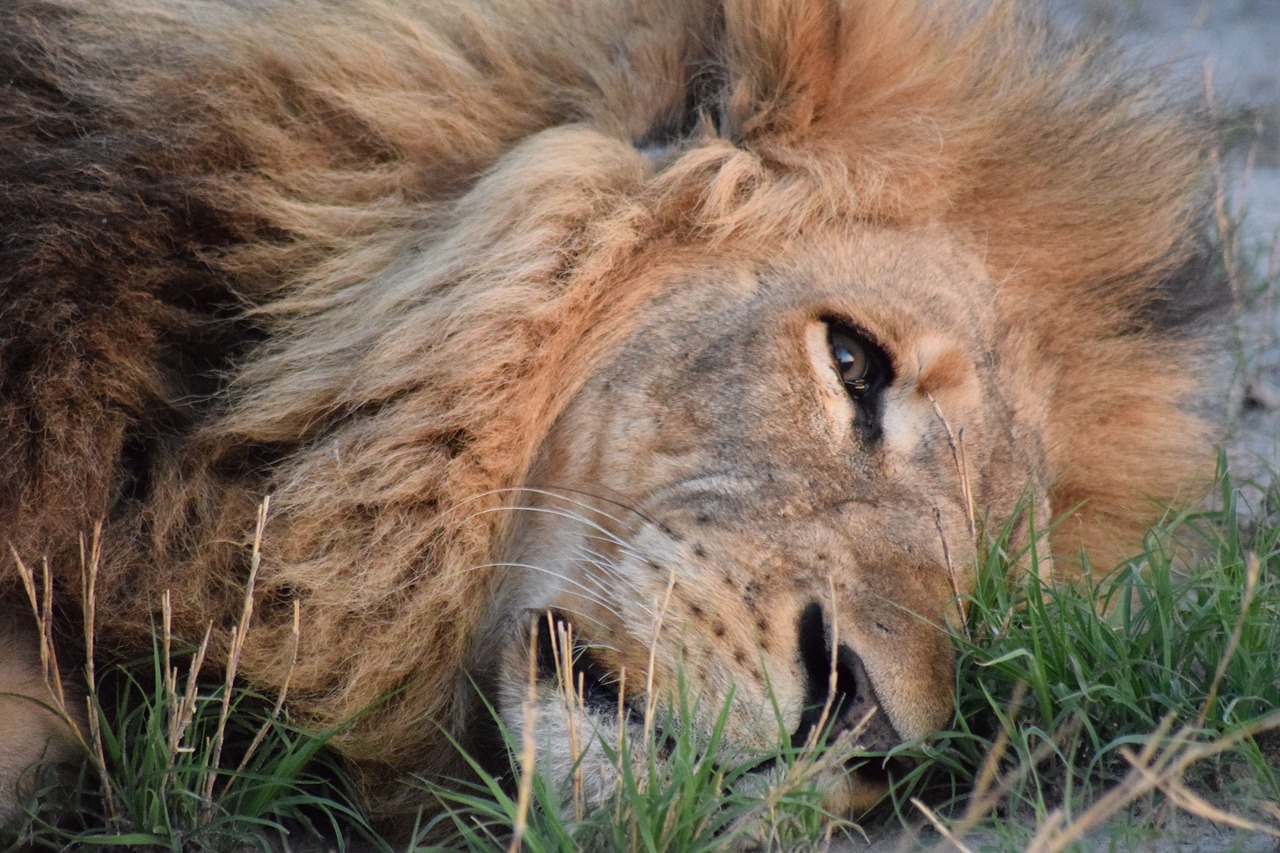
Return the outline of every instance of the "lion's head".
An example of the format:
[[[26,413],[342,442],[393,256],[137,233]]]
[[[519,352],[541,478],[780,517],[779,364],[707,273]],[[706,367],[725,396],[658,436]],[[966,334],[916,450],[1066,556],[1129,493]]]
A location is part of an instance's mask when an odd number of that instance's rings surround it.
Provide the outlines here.
[[[1036,548],[1039,568],[1070,578],[1136,548],[1141,530],[1198,472],[1204,426],[1186,410],[1215,281],[1202,262],[1200,169],[1206,136],[1192,113],[1094,47],[1056,43],[1006,3],[798,2],[560,2],[320,3],[299,17],[293,4],[123,3],[22,0],[2,14],[14,102],[4,188],[21,219],[9,225],[11,324],[31,380],[5,391],[3,417],[42,428],[13,433],[0,518],[19,553],[47,553],[69,596],[77,589],[74,535],[104,517],[99,648],[144,648],[160,593],[172,589],[178,631],[224,630],[238,616],[259,499],[272,495],[241,673],[264,691],[289,683],[293,713],[320,726],[357,719],[335,742],[376,784],[458,772],[453,740],[482,745],[490,727],[477,686],[517,733],[535,712],[539,763],[563,774],[582,745],[634,728],[684,682],[709,712],[727,702],[726,749],[746,755],[782,737],[804,742],[824,719],[862,746],[880,750],[948,723],[954,680],[948,628],[969,588],[983,526],[1008,526],[1010,551]],[[880,790],[860,776],[833,783],[832,806],[860,809]],[[89,325],[78,336],[41,295],[53,286]],[[304,625],[296,662],[287,651],[295,601]],[[589,758],[597,791],[611,784],[599,755]],[[577,707],[560,697],[566,675],[582,689]]]
[[[1044,460],[1035,432],[1019,431],[1013,404],[1000,389],[1000,348],[986,274],[975,257],[939,231],[825,226],[783,244],[725,253],[671,251],[642,272],[664,283],[559,417],[521,494],[501,561],[509,566],[492,614],[494,634],[508,652],[499,678],[505,722],[517,733],[526,723],[530,621],[539,631],[537,730],[544,761],[565,771],[571,726],[583,732],[617,727],[619,700],[631,711],[632,728],[642,726],[647,689],[671,698],[683,677],[712,714],[732,695],[725,740],[738,750],[767,749],[783,727],[800,744],[827,703],[835,666],[835,730],[857,727],[872,710],[859,743],[879,750],[946,726],[952,712],[952,648],[946,629],[968,587],[975,553],[969,503],[998,518],[1010,518]],[[586,700],[572,724],[562,686],[564,666],[549,650],[558,627],[571,626],[576,672],[584,679]],[[863,785],[841,795],[862,806],[879,791]]]

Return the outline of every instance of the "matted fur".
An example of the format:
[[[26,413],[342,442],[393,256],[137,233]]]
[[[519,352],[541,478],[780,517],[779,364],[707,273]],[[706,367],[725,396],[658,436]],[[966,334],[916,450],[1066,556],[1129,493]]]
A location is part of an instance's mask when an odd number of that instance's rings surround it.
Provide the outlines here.
[[[239,612],[257,503],[272,494],[254,623],[241,671],[262,690],[280,686],[294,601],[302,602],[302,646],[289,690],[292,713],[317,727],[342,721],[391,693],[337,742],[359,768],[445,776],[459,767],[443,731],[462,738],[480,713],[463,667],[499,573],[485,570],[508,536],[510,489],[524,485],[554,422],[671,279],[645,273],[683,255],[711,260],[783,250],[826,222],[941,231],[974,248],[985,269],[1000,344],[999,385],[1024,439],[1042,449],[1051,512],[1075,511],[1054,542],[1067,573],[1080,546],[1101,566],[1137,548],[1141,532],[1202,468],[1205,430],[1185,406],[1196,385],[1200,311],[1216,294],[1199,235],[1207,134],[1192,110],[1172,102],[1156,82],[1089,46],[1059,44],[1011,4],[811,0],[597,0],[378,0],[234,2],[199,0],[9,0],[0,7],[0,277],[0,536],[31,564],[47,555],[67,607],[79,599],[78,536],[105,519],[98,645],[122,653],[145,647],[162,590],[172,590],[179,633],[222,637]]]

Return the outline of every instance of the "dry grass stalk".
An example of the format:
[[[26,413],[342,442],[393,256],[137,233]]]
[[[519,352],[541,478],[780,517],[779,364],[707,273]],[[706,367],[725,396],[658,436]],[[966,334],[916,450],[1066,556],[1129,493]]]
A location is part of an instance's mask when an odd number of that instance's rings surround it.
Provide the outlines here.
[[[1033,769],[1062,750],[1063,746],[1071,741],[1079,731],[1081,724],[1080,718],[1072,718],[1055,732],[1052,737],[1042,740],[1027,759],[1014,765],[997,777],[996,770],[1008,747],[1010,740],[1006,728],[1002,730],[984,762],[980,772],[980,779],[986,779],[986,786],[973,793],[963,816],[952,825],[951,830],[955,837],[960,838],[967,834],[983,819],[993,812],[1014,787]],[[1011,726],[1026,690],[1020,686],[1015,693],[1009,709]]]
[[[91,689],[96,683],[95,651],[96,587],[101,558],[101,541],[102,523],[98,522],[95,526],[87,549],[85,540],[82,535],[79,542],[80,554],[82,601],[82,626],[85,645],[85,675],[86,683]],[[88,708],[91,727],[96,717],[91,701]]]
[[[47,562],[42,563],[41,592],[37,593],[34,573],[10,547],[36,623],[43,682],[54,704],[49,708],[68,728],[89,757],[100,780],[109,818],[113,823],[120,817],[117,801],[107,768],[100,720],[91,698],[86,696],[86,715],[89,729],[87,738],[77,722],[74,714],[69,713],[61,672],[52,633],[52,579]],[[81,572],[85,590],[86,672],[87,684],[92,688],[95,676],[92,658],[93,605],[92,598],[100,557],[101,524],[95,526],[91,544],[87,551],[83,536],[80,541]]]
[[[553,631],[553,657],[556,662],[556,678],[567,722],[572,772],[573,801],[575,817],[581,821],[585,813],[585,781],[582,760],[583,755],[578,728],[579,713],[585,710],[580,688],[574,683],[573,652],[573,631],[570,623],[554,620],[549,612],[548,617]]]
[[[1003,797],[1012,781],[1012,774],[1008,773],[998,778],[999,763],[1006,753],[1011,742],[1011,731],[1021,711],[1027,690],[1025,681],[1018,681],[1015,686],[1005,712],[1006,725],[1001,726],[991,747],[987,752],[976,778],[966,811],[966,818],[976,813],[985,814],[995,807],[995,800]],[[993,791],[995,798],[991,800],[990,805],[984,805]]]
[[[663,597],[653,623],[653,629],[648,648],[647,668],[645,682],[645,705],[642,738],[642,742],[646,747],[654,741],[654,720],[657,704],[654,697],[654,686],[658,640],[668,611],[676,580],[674,568],[670,573]],[[633,850],[638,849],[639,839],[639,828],[636,822],[632,820],[629,830],[629,847]],[[648,782],[646,774],[642,774],[636,779],[641,791]]]
[[[1182,779],[1193,764],[1228,750],[1240,742],[1266,731],[1280,729],[1280,712],[1276,712],[1209,743],[1196,742],[1195,737],[1208,718],[1229,663],[1238,650],[1243,628],[1260,580],[1261,564],[1255,553],[1246,554],[1246,581],[1238,618],[1229,637],[1228,644],[1195,723],[1185,727],[1169,739],[1172,716],[1165,718],[1136,755],[1129,749],[1119,751],[1132,768],[1128,774],[1071,823],[1065,823],[1061,807],[1050,814],[1027,849],[1039,853],[1053,853],[1065,849],[1105,823],[1136,800],[1159,789],[1174,807],[1221,825],[1280,837],[1280,828],[1264,826],[1213,806],[1188,788]],[[1010,739],[1002,729],[981,768],[971,802],[964,816],[952,826],[947,839],[954,843],[994,809],[1015,782],[1067,740],[1071,733],[1064,726],[1050,742],[1041,743],[1028,761],[1020,764],[994,782],[994,768],[1006,751]],[[1019,703],[1025,689],[1015,690],[1015,703]],[[937,825],[933,817],[921,807],[927,817]]]
[[[779,809],[783,801],[830,779],[835,774],[849,772],[849,759],[857,756],[853,745],[864,732],[875,712],[870,710],[854,727],[840,734],[821,751],[805,749],[793,762],[779,762],[776,766],[785,768],[785,772],[773,776],[759,806],[747,811],[735,821],[727,836],[734,837],[739,827],[761,826],[766,830],[767,835],[756,835],[763,849],[778,849],[776,831],[780,824]],[[855,825],[847,821],[829,816],[825,832],[828,838],[837,830],[837,826],[849,827]]]
[[[95,526],[87,555],[83,537],[80,542],[81,560],[83,635],[85,643],[85,681],[89,694],[85,699],[89,731],[86,745],[97,775],[110,820],[113,824],[119,821],[120,815],[117,796],[107,767],[101,717],[92,694],[97,682],[95,658],[96,652],[96,587],[101,557],[101,537],[102,525],[100,521]]]
[[[936,415],[946,431],[950,448],[959,478],[962,496],[966,509],[969,537],[976,548],[977,540],[976,518],[971,480],[968,469],[963,427],[957,434],[952,428],[938,403],[931,395],[926,393]],[[971,639],[968,634],[968,624],[966,603],[960,589],[958,574],[952,561],[949,546],[944,529],[940,507],[934,507],[935,522],[942,541],[943,552],[958,614],[967,639]]]
[[[1149,737],[1142,750],[1135,755],[1130,750],[1122,749],[1121,754],[1132,768],[1126,776],[1072,823],[1064,825],[1061,809],[1055,811],[1037,834],[1028,850],[1038,853],[1054,853],[1074,843],[1140,797],[1161,790],[1174,806],[1216,823],[1280,837],[1280,829],[1264,826],[1216,808],[1190,791],[1182,781],[1189,768],[1195,763],[1227,751],[1239,743],[1264,732],[1280,729],[1280,710],[1207,743],[1196,742],[1196,736],[1206,720],[1228,664],[1238,650],[1240,635],[1253,599],[1260,573],[1260,563],[1253,553],[1246,557],[1246,588],[1242,597],[1240,612],[1208,694],[1195,723],[1184,727],[1170,739],[1166,737],[1172,725],[1172,716],[1167,716]]]
[[[90,688],[97,683],[97,672],[93,657],[93,641],[96,637],[97,608],[95,604],[97,597],[97,574],[102,558],[102,524],[100,520],[93,528],[93,537],[88,548],[84,547],[84,537],[81,537],[81,587],[84,600],[82,611],[84,642],[84,681]],[[87,709],[91,727],[97,715],[93,711],[93,703]]]
[[[92,697],[92,690],[96,682],[94,655],[96,581],[101,559],[101,522],[95,528],[88,544],[82,535],[79,544],[83,602],[83,624],[85,643],[85,682],[90,689],[86,700],[87,736],[69,710],[52,630],[52,578],[47,562],[42,564],[42,577],[38,593],[33,571],[22,561],[16,550],[11,550],[36,623],[43,682],[54,704],[46,708],[57,715],[80,744],[98,776],[109,819],[113,824],[119,820],[120,808],[107,766],[101,719]]]
[[[226,665],[221,707],[215,732],[207,774],[202,785],[201,795],[203,802],[201,810],[201,824],[207,822],[212,816],[214,803],[213,791],[218,775],[233,691],[236,675],[246,636],[253,614],[254,589],[261,560],[261,545],[270,503],[270,496],[266,496],[259,506],[251,555],[250,569],[245,589],[243,606],[239,621],[232,630]]]
[[[826,729],[836,697],[838,681],[837,675],[839,639],[838,609],[833,579],[829,574],[828,579],[829,594],[831,599],[831,623],[830,656],[828,680],[828,692],[821,712],[817,721],[807,734],[804,748],[806,752],[816,749],[822,735]]]
[[[39,591],[33,570],[26,566],[16,551],[10,546],[36,623],[42,672],[45,685],[58,706],[55,710],[62,714],[66,722],[74,728],[74,723],[65,714],[65,695],[52,634],[52,579],[47,560],[42,562],[42,575]]]
[[[167,744],[165,766],[160,788],[160,792],[168,792],[179,756],[193,753],[194,747],[186,743],[186,735],[195,716],[199,677],[210,641],[211,629],[207,629],[200,645],[190,664],[184,685],[182,696],[178,695],[178,672],[172,661],[172,613],[170,593],[167,589],[162,597],[162,638],[163,669],[162,682],[163,700],[167,709]]]
[[[947,434],[951,453],[958,472],[963,499],[965,503],[970,536],[976,540],[976,518],[971,480],[967,464],[967,456],[964,446],[964,428],[960,429],[958,433],[954,431],[940,406],[931,394],[926,393],[938,418],[943,425]]]
[[[508,847],[509,853],[518,853],[528,829],[528,819],[531,802],[533,777],[536,769],[536,739],[534,733],[537,716],[537,620],[530,622],[530,631],[526,698],[523,704],[523,726],[521,752],[519,756],[520,776],[518,784],[517,805],[512,838]]]
[[[1275,829],[1248,820],[1216,807],[1194,793],[1177,777],[1160,778],[1149,769],[1135,762],[1130,750],[1122,750],[1122,754],[1133,767],[1135,771],[1146,777],[1149,782],[1159,788],[1177,809],[1209,820],[1216,824],[1246,831],[1280,837],[1280,829]]]
[[[962,853],[974,853],[971,849],[962,843],[955,833],[949,830],[940,818],[918,798],[911,796],[910,801],[924,816],[941,836],[954,847]]]
[[[977,538],[975,506],[971,479],[967,457],[967,446],[965,442],[965,430],[963,426],[957,433],[954,445],[954,452],[958,458],[957,465],[960,473],[962,489],[964,494],[970,537],[976,542]],[[936,410],[937,406],[935,401],[934,405]]]
[[[675,571],[671,570],[661,604],[654,620],[653,633],[649,644],[645,690],[646,703],[644,716],[643,741],[646,744],[652,743],[654,730],[654,716],[656,712],[656,703],[654,699],[654,685],[658,639],[667,614],[676,581]]]
[[[1227,181],[1219,147],[1215,145],[1210,147],[1209,156],[1214,189],[1213,196],[1216,229],[1221,240],[1221,249],[1225,270],[1233,297],[1233,319],[1238,327],[1242,309],[1245,289],[1239,266],[1240,246],[1240,230],[1230,212],[1226,197]],[[1215,108],[1212,64],[1206,61],[1203,67],[1203,75],[1206,105],[1211,117],[1215,118]],[[1242,182],[1247,185],[1248,177],[1247,172]]]
[[[623,763],[625,759],[627,710],[626,701],[626,669],[623,665],[619,670],[617,716],[616,764],[615,769],[621,782],[625,777]],[[622,807],[622,797],[616,797],[615,802],[615,823],[621,823]]]
[[[1159,789],[1176,805],[1202,818],[1250,831],[1280,837],[1280,827],[1269,827],[1231,814],[1211,806],[1188,790],[1181,780],[1192,765],[1231,749],[1241,742],[1267,731],[1280,730],[1280,712],[1273,713],[1211,742],[1201,743],[1194,740],[1196,733],[1193,727],[1185,727],[1172,737],[1165,748],[1161,749],[1172,723],[1172,717],[1166,717],[1137,755],[1126,749],[1120,752],[1133,768],[1124,778],[1074,821],[1064,825],[1062,810],[1056,810],[1045,823],[1027,848],[1030,853],[1056,853],[1079,841],[1137,799]]]
[[[953,599],[959,619],[959,624],[964,632],[966,639],[971,640],[968,622],[966,601],[960,590],[957,573],[952,558],[942,519],[941,511],[936,505],[933,509],[936,528],[939,534],[943,551],[944,560],[947,567],[949,581],[952,589]]]
[[[1062,850],[1105,822],[1139,797],[1155,789],[1155,784],[1148,784],[1148,777],[1143,774],[1131,772],[1073,822],[1064,825],[1063,809],[1055,809],[1048,817],[1028,846],[1028,853],[1048,853]],[[1168,733],[1173,717],[1168,715],[1149,737],[1135,761],[1143,763],[1158,761],[1158,746]]]
[[[735,826],[749,825],[764,818],[763,824],[771,835],[759,839],[764,849],[777,849],[777,839],[773,837],[779,824],[779,807],[784,798],[792,795],[817,780],[820,775],[844,763],[851,751],[850,747],[865,730],[876,712],[874,708],[868,711],[851,730],[840,734],[823,749],[821,740],[830,720],[837,694],[838,678],[838,652],[840,640],[834,581],[829,575],[828,584],[832,605],[831,657],[828,679],[828,691],[821,713],[810,730],[796,760],[787,766],[786,773],[775,777],[769,784],[762,802],[764,808],[753,810],[735,821]],[[828,838],[836,829],[832,822],[827,827]]]
[[[257,731],[246,752],[236,770],[236,774],[242,773],[274,724],[278,720],[287,697],[292,675],[295,670],[300,639],[300,603],[296,598],[293,602],[293,617],[289,643],[289,661],[285,676],[270,716]],[[230,776],[224,785],[224,793],[231,783]]]

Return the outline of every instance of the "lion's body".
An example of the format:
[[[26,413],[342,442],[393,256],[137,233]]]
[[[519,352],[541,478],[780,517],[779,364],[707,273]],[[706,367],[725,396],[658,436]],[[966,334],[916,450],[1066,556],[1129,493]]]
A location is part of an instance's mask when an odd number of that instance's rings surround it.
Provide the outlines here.
[[[517,617],[493,613],[496,600],[527,610],[498,564],[532,559],[509,512],[513,488],[577,489],[640,506],[669,459],[720,458],[701,440],[731,426],[732,408],[688,396],[678,372],[618,402],[608,381],[620,351],[654,381],[736,310],[747,337],[815,292],[842,318],[842,286],[884,279],[859,299],[873,316],[854,318],[891,352],[901,399],[886,391],[885,450],[858,468],[890,483],[867,491],[890,515],[864,526],[870,539],[892,530],[902,494],[906,550],[937,550],[942,532],[958,565],[969,553],[958,472],[933,404],[965,435],[978,514],[1008,515],[1030,480],[1050,514],[1079,510],[1054,547],[1069,558],[1083,544],[1100,566],[1137,547],[1160,502],[1174,500],[1204,460],[1203,426],[1184,410],[1195,384],[1199,310],[1215,296],[1197,235],[1205,135],[1188,112],[1084,51],[1052,46],[1009,11],[947,11],[927,2],[728,3],[526,0],[219,3],[202,0],[13,0],[0,13],[0,535],[31,566],[47,556],[64,607],[80,600],[80,537],[103,521],[98,593],[99,647],[123,654],[145,648],[162,592],[170,589],[179,634],[222,642],[240,611],[259,502],[272,495],[243,676],[270,692],[289,674],[291,712],[311,725],[334,725],[391,694],[338,742],[359,768],[445,776],[459,767],[445,732],[466,740],[480,711],[469,679],[500,680],[484,667]],[[815,468],[793,436],[812,424],[747,408],[753,434],[732,465],[800,471],[832,508],[848,478]],[[909,651],[932,685],[894,699],[895,668],[866,666],[901,735],[927,729],[947,713],[949,664],[933,639]],[[778,350],[779,384],[763,396],[791,408],[823,396],[789,397],[801,350]],[[780,549],[795,523],[775,502],[753,528]],[[746,612],[726,630],[743,647],[768,645],[769,630]],[[609,423],[613,442],[583,471],[570,458]],[[613,607],[651,609],[664,581]],[[303,630],[296,666],[287,652],[296,600]],[[676,602],[712,594],[691,570]],[[646,393],[671,416],[645,433]],[[892,703],[930,708],[914,722]],[[890,574],[854,585],[916,583]],[[933,586],[917,606],[940,614]],[[713,376],[738,375],[709,357]]]

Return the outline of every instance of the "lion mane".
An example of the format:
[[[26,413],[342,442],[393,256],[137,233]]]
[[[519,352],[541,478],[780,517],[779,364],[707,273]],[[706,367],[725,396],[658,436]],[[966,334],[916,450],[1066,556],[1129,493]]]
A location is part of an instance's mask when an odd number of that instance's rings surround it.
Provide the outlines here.
[[[495,588],[494,556],[510,533],[509,492],[524,483],[554,422],[663,285],[643,270],[684,252],[712,259],[801,238],[813,222],[864,222],[889,229],[938,228],[977,248],[1007,362],[999,367],[1001,390],[1042,451],[1051,514],[1072,513],[1053,538],[1059,574],[1079,575],[1081,548],[1101,567],[1134,550],[1162,507],[1186,498],[1206,458],[1206,425],[1191,412],[1219,283],[1203,235],[1207,122],[1153,73],[1136,72],[1107,49],[1060,39],[1013,3],[930,3],[923,0],[595,0],[269,0],[9,0],[0,7],[0,535],[28,565],[46,560],[67,613],[81,600],[80,540],[101,522],[97,609],[102,653],[145,650],[163,592],[170,591],[177,634],[225,643],[242,605],[259,503],[271,496],[254,596],[256,612],[239,671],[260,690],[278,689],[288,671],[293,716],[318,728],[356,718],[334,743],[368,779],[453,776],[461,769],[450,739],[475,739],[479,711],[465,662],[479,654],[476,626]],[[295,601],[303,624],[296,666],[287,657]],[[0,588],[20,596],[12,571]]]

